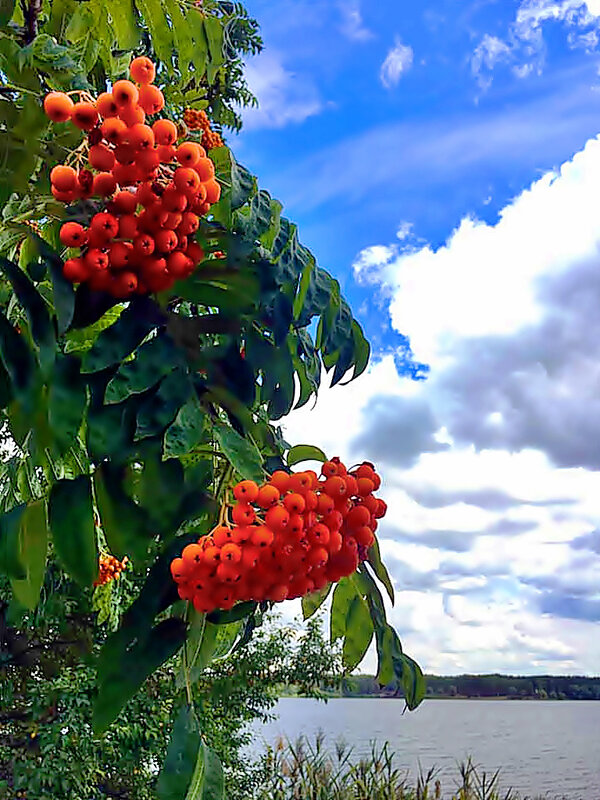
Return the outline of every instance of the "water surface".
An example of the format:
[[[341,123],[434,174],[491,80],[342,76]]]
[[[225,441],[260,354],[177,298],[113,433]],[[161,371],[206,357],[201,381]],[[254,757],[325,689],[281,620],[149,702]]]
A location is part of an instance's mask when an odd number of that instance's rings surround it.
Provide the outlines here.
[[[425,769],[434,766],[440,767],[440,777],[453,788],[457,762],[470,756],[489,773],[501,768],[504,789],[510,786],[524,795],[549,794],[575,800],[600,800],[600,702],[596,701],[426,700],[416,712],[403,714],[404,701],[392,699],[334,699],[325,704],[314,700],[290,698],[280,700],[276,709],[279,718],[269,725],[256,727],[258,738],[272,743],[281,735],[293,739],[302,734],[312,737],[322,730],[330,743],[342,739],[354,747],[357,755],[369,753],[371,741],[390,742],[398,766],[415,774],[419,764]]]

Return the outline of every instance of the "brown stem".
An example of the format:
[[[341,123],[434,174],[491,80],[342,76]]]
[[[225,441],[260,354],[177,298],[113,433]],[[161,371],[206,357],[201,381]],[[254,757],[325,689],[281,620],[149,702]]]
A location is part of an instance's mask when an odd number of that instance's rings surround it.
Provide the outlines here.
[[[41,12],[42,6],[42,0],[29,0],[29,3],[24,0],[20,0],[24,18],[25,44],[29,44],[36,38],[38,31],[38,18]]]

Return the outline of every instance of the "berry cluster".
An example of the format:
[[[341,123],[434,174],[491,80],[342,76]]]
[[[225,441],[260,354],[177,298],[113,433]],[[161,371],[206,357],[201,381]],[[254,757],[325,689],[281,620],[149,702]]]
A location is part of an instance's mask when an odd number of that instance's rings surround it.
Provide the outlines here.
[[[171,570],[181,598],[192,602],[199,612],[208,613],[216,609],[230,609],[237,601],[278,602],[303,596],[353,573],[373,543],[378,519],[385,515],[387,507],[384,501],[375,497],[373,493],[380,485],[380,479],[371,464],[365,463],[350,473],[337,457],[323,465],[321,479],[312,471],[290,474],[277,470],[262,487],[249,480],[238,483],[232,491],[237,502],[231,507],[231,523],[226,519],[208,535],[184,549],[181,557],[173,560]]]
[[[60,230],[60,241],[68,248],[80,248],[79,255],[65,261],[64,274],[72,283],[88,283],[93,291],[107,291],[120,300],[135,292],[142,294],[169,289],[175,281],[189,276],[205,255],[193,238],[201,219],[220,198],[221,188],[215,177],[214,165],[201,145],[192,141],[177,142],[181,132],[171,120],[162,118],[148,124],[145,117],[157,115],[164,108],[164,98],[159,88],[151,83],[155,76],[155,65],[146,57],[138,57],[130,64],[130,74],[134,81],[120,80],[113,85],[112,91],[74,103],[67,94],[50,92],[43,101],[46,113],[55,122],[71,122],[88,134],[74,155],[74,165],[56,165],[50,173],[52,193],[57,200],[67,203],[92,197],[103,198],[104,206],[90,217],[87,227],[75,221],[65,223]]]
[[[129,559],[125,556],[122,562],[115,557],[111,555],[101,555],[99,561],[99,573],[98,577],[94,583],[94,586],[103,586],[107,584],[111,581],[120,578],[120,575],[126,567],[128,560]]]
[[[218,132],[213,131],[207,115],[204,110],[197,110],[190,108],[186,108],[184,112],[184,121],[188,129],[192,131],[202,130],[202,145],[208,150],[223,146],[224,142]]]

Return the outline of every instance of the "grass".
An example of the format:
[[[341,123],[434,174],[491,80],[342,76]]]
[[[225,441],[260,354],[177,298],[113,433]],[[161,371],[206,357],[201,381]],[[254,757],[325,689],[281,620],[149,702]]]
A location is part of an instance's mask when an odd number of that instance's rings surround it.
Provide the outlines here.
[[[264,762],[260,788],[252,795],[252,800],[551,800],[547,798],[525,798],[510,790],[500,789],[500,771],[490,774],[476,767],[471,760],[458,764],[453,786],[442,786],[438,769],[421,770],[415,780],[411,779],[407,772],[397,768],[388,744],[380,746],[373,743],[368,757],[355,758],[353,748],[342,742],[336,743],[331,750],[326,747],[324,734],[319,734],[313,742],[302,736],[294,742],[281,740],[273,747],[268,749]]]

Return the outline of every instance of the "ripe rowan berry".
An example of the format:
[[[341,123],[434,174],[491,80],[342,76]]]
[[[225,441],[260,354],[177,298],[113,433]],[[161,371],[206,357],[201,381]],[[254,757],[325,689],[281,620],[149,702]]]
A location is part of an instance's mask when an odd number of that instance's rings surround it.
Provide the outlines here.
[[[92,217],[90,224],[90,230],[102,237],[107,241],[117,236],[118,232],[118,221],[115,216],[108,212],[99,212]]]
[[[104,138],[111,143],[117,145],[125,141],[127,133],[127,125],[120,119],[111,117],[103,122],[101,126],[101,132]]]
[[[167,258],[167,268],[169,273],[175,278],[179,280],[189,276],[193,270],[194,266],[192,260],[183,252],[177,249],[177,251],[170,253]]]
[[[266,484],[260,488],[255,502],[260,507],[264,509],[268,509],[278,502],[280,495],[279,491],[273,485]]]
[[[216,575],[219,580],[225,583],[232,583],[238,580],[241,576],[241,569],[236,562],[223,560],[223,556],[221,556],[221,563],[217,566]],[[231,545],[232,547],[236,547],[235,545]]]
[[[289,524],[290,519],[290,515],[286,508],[277,504],[271,507],[267,512],[265,516],[265,525],[273,531],[277,533],[286,530]]]
[[[62,244],[68,247],[80,247],[84,246],[87,240],[87,233],[83,226],[75,222],[67,222],[61,226],[59,237]]]
[[[212,180],[215,175],[215,168],[211,159],[204,157],[206,158],[201,158],[193,165],[202,183],[206,183]]]
[[[232,510],[232,520],[237,525],[243,526],[252,525],[256,518],[256,514],[251,505],[244,503],[237,503]]]
[[[115,157],[114,152],[106,145],[101,143],[95,145],[90,148],[88,159],[91,166],[95,169],[102,171],[108,171],[112,169],[115,163]]]
[[[343,538],[340,532],[335,530],[330,531],[329,542],[327,548],[330,554],[334,554],[337,553],[341,550],[343,542]]]
[[[178,241],[177,236],[174,231],[166,229],[158,231],[155,236],[156,249],[162,253],[170,253],[177,247]]]
[[[159,145],[157,148],[157,153],[159,157],[161,163],[165,163],[167,164],[173,161],[175,157],[176,150],[174,146],[170,145]]]
[[[162,204],[166,211],[171,212],[183,213],[187,209],[188,201],[186,195],[178,190],[174,185],[172,185],[166,189],[162,197]]]
[[[335,500],[338,497],[343,496],[346,492],[346,483],[344,479],[336,475],[326,480],[323,489],[324,492]]]
[[[51,170],[50,177],[51,183],[58,191],[66,193],[75,190],[78,184],[77,175],[76,171],[72,167],[61,165],[55,167]]]
[[[302,514],[306,507],[306,502],[304,497],[297,493],[290,493],[284,499],[284,506],[290,514]]]
[[[190,242],[186,250],[186,255],[191,259],[194,266],[198,264],[203,260],[204,256],[204,252],[200,246],[195,242]]]
[[[154,134],[152,128],[147,125],[139,123],[137,123],[129,128],[128,138],[129,144],[137,150],[150,150],[154,148],[155,140]]]
[[[256,501],[259,493],[259,487],[253,480],[245,480],[238,483],[233,490],[234,497],[239,501],[250,503]]]
[[[350,510],[346,517],[346,524],[353,529],[361,527],[369,524],[371,517],[371,513],[367,507],[362,505],[357,505]]]
[[[214,543],[217,547],[221,547],[228,543],[228,542],[232,541],[232,533],[231,529],[225,526],[219,526],[213,531],[212,536]]]
[[[184,167],[180,167],[175,171],[173,181],[178,191],[182,193],[188,198],[192,197],[198,193],[201,184],[200,179],[196,172],[192,169]]]
[[[169,146],[174,144],[178,138],[176,125],[171,121],[166,119],[162,119],[154,122],[152,126],[156,143],[162,146]],[[175,157],[175,149],[173,149],[173,154],[170,160]]]
[[[241,551],[241,563],[243,571],[247,571],[255,567],[258,562],[260,553],[259,548],[253,545],[246,545]]]
[[[69,96],[61,92],[49,92],[44,99],[44,110],[47,116],[54,122],[58,123],[68,121],[71,117],[74,106],[73,102]]]
[[[108,92],[103,92],[98,97],[96,101],[96,108],[100,116],[104,118],[104,119],[116,117],[118,114],[118,107],[112,94]]]
[[[84,257],[84,261],[89,270],[93,272],[97,272],[106,270],[108,266],[108,255],[99,249],[93,248],[87,251]]]
[[[329,553],[324,547],[319,546],[311,548],[308,554],[307,561],[310,566],[318,568],[324,566],[327,562],[329,558]]]
[[[327,494],[320,494],[318,497],[318,501],[317,510],[319,514],[326,515],[330,513],[334,510],[334,500]]]
[[[177,232],[187,236],[193,234],[198,230],[200,221],[199,217],[195,214],[189,211],[185,211],[182,216],[182,219]]]
[[[218,202],[220,198],[221,194],[221,186],[214,178],[208,181],[203,183],[206,189],[206,202],[212,205]]]
[[[184,563],[188,563],[198,565],[202,562],[203,558],[203,551],[200,545],[193,543],[188,545],[183,549],[182,556]]]
[[[353,534],[355,539],[358,544],[366,548],[371,547],[374,541],[374,536],[373,532],[371,528],[365,525],[354,530]]]
[[[358,487],[356,478],[349,474],[344,477],[346,484],[346,495],[349,497],[353,497],[358,495]]]
[[[307,538],[311,545],[327,546],[330,540],[330,531],[328,527],[322,523],[318,523],[311,527],[307,532]]]
[[[374,482],[369,478],[363,477],[357,478],[357,487],[359,496],[364,497],[371,494],[374,490]]]
[[[95,196],[106,197],[110,196],[116,191],[117,183],[114,175],[110,172],[100,172],[94,177],[92,187],[92,192]]]
[[[273,531],[263,524],[253,529],[250,541],[255,546],[263,549],[268,547],[272,544],[274,537]]]
[[[138,224],[137,217],[133,214],[124,214],[119,217],[119,225],[118,236],[121,238],[134,240],[138,233]]]
[[[149,115],[153,115],[160,112],[164,107],[165,102],[163,94],[156,86],[143,84],[139,90],[139,104],[144,111]]]
[[[190,168],[195,167],[202,157],[200,146],[194,142],[187,141],[181,144],[177,149],[175,155],[176,159],[182,166]]]
[[[82,130],[89,131],[93,129],[98,122],[98,111],[90,102],[78,102],[73,107],[71,114],[71,120],[75,126]]]
[[[284,494],[288,489],[290,479],[290,475],[286,472],[282,470],[278,470],[272,473],[270,478],[269,483],[276,487],[281,494]]]
[[[342,527],[344,520],[343,515],[339,511],[335,510],[324,516],[322,520],[325,525],[331,530],[338,530]]]
[[[137,87],[129,80],[124,79],[116,81],[113,86],[112,93],[115,102],[119,110],[124,109],[122,108],[134,106],[138,103],[139,95]]]
[[[150,59],[144,56],[134,58],[130,65],[130,75],[133,80],[140,84],[149,84],[153,82],[155,77],[156,71],[155,66]]]
[[[242,558],[242,551],[238,544],[233,542],[229,542],[221,548],[221,562],[239,563]]]
[[[63,274],[66,279],[73,283],[80,283],[85,281],[89,278],[90,272],[89,268],[82,258],[73,258],[65,261],[63,267]]]
[[[109,258],[110,266],[115,269],[123,269],[126,267],[132,262],[134,257],[133,246],[130,242],[115,242],[110,246],[109,253]]]
[[[356,469],[355,474],[355,478],[367,478],[373,480],[375,473],[373,465],[367,462],[365,462]]]
[[[274,585],[267,593],[267,598],[273,602],[282,602],[287,599],[288,595],[288,586],[284,584]]]

